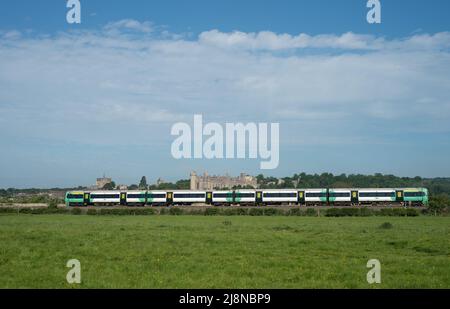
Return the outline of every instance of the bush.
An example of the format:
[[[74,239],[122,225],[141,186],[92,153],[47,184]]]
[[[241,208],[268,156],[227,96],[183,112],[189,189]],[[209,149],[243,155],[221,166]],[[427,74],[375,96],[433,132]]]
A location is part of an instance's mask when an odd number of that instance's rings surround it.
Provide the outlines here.
[[[184,210],[178,207],[171,207],[169,210],[169,214],[172,215],[182,215],[184,214]]]
[[[415,209],[410,208],[406,210],[406,215],[412,217],[414,217],[419,216],[419,212]]]
[[[0,214],[5,214],[16,213],[18,212],[17,208],[8,207],[2,208],[4,207],[0,208]]]
[[[303,216],[305,215],[303,211],[299,208],[291,208],[293,209],[289,209],[289,210],[286,214],[286,215],[291,216]]]
[[[151,208],[103,208],[102,210],[101,208],[99,213],[96,213],[92,212],[87,214],[113,215],[121,216],[132,215],[151,215],[155,214],[155,210]]]
[[[251,216],[260,216],[264,215],[264,211],[263,209],[258,207],[259,208],[250,208],[248,214]]]
[[[232,216],[237,215],[237,211],[236,210],[238,209],[232,208],[226,208],[222,210],[222,214],[226,216]]]
[[[246,208],[238,208],[236,209],[237,215],[244,216],[248,215],[249,214],[249,210]]]
[[[71,211],[72,214],[75,215],[81,215],[82,213],[82,212],[81,208],[75,207],[77,208],[73,208]]]
[[[222,209],[222,215],[229,216],[235,216],[244,215],[248,215],[248,209],[244,208],[234,208],[228,207],[230,208],[226,208]]]
[[[105,208],[101,208],[99,214],[102,215],[123,215],[125,214],[123,209]]]
[[[43,208],[41,214],[66,214],[70,213],[70,209],[66,208]]]
[[[204,212],[204,215],[207,216],[214,216],[220,214],[220,210],[221,209],[217,208],[211,207],[213,208],[206,208]]]
[[[142,208],[140,209],[134,209],[134,215],[153,215],[155,214],[155,210],[152,208]]]
[[[97,209],[93,208],[89,208],[86,213],[88,215],[97,215],[98,213],[97,214]]]
[[[393,225],[389,222],[385,222],[378,227],[381,229],[392,229],[393,227]]]
[[[265,208],[264,211],[264,215],[267,216],[273,216],[280,215],[282,213],[279,209],[273,208]]]
[[[327,209],[325,215],[327,217],[337,217],[341,216],[341,213],[339,208],[329,208],[331,209]]]
[[[48,203],[48,208],[50,209],[54,209],[58,208],[58,200],[55,199],[51,199]]]
[[[308,208],[307,210],[306,208],[305,215],[308,216],[315,216],[313,217],[317,216],[317,212],[316,210],[312,208]]]
[[[359,215],[364,217],[368,216],[372,216],[376,214],[375,213],[373,209],[370,209],[366,207],[364,207],[359,209]]]
[[[21,208],[19,212],[22,214],[28,214],[39,215],[48,213],[53,210],[49,210],[48,208]]]
[[[187,210],[185,214],[188,215],[206,215],[205,212],[205,210],[201,209],[191,209]]]
[[[393,216],[394,214],[394,213],[392,208],[383,208],[378,211],[377,215],[382,216]]]

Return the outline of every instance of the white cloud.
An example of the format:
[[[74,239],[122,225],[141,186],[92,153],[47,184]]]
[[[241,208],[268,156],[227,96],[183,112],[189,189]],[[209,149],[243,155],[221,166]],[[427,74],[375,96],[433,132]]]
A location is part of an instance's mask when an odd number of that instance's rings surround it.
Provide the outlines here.
[[[127,30],[135,31],[145,33],[149,33],[153,32],[153,25],[152,23],[147,21],[145,22],[140,22],[136,20],[130,19],[124,19],[119,21],[108,23],[104,28],[105,31],[115,33],[122,31]]]
[[[263,31],[256,33],[247,33],[236,31],[229,33],[225,33],[215,29],[203,32],[199,36],[199,41],[204,44],[222,48],[229,48],[251,50],[268,50],[272,51],[281,50],[313,48],[355,50],[378,50],[401,49],[410,51],[420,49],[448,49],[450,46],[450,33],[446,32],[438,33],[433,35],[425,34],[419,34],[400,40],[394,40],[388,41],[382,37],[377,37],[370,35],[362,35],[349,32],[339,35],[330,34],[311,36],[304,33],[297,35],[283,34],[279,34],[269,31]]]
[[[259,50],[278,50],[291,49],[314,48],[330,48],[353,49],[378,49],[383,42],[382,38],[381,40],[368,35],[359,35],[349,32],[340,36],[332,35],[323,35],[311,36],[303,33],[296,36],[288,34],[278,34],[268,31],[264,31],[256,33],[246,33],[238,31],[230,33],[226,33],[215,30],[202,32],[199,37],[199,41],[204,44],[224,48],[237,48]]]
[[[9,40],[13,40],[21,38],[22,35],[20,31],[14,30],[10,31],[0,31],[0,36],[2,39]]]
[[[450,74],[449,33],[422,34],[402,39],[389,40],[385,38],[349,33],[338,35],[328,34],[313,36],[302,34],[296,36],[270,32],[248,33],[240,32],[224,33],[217,30],[206,31],[193,39],[159,30],[150,23],[131,20],[124,20],[106,25],[102,30],[68,32],[52,36],[8,36],[0,32],[0,113],[9,117],[0,117],[0,127],[4,135],[20,137],[47,136],[52,138],[84,142],[91,140],[112,144],[125,141],[129,143],[149,143],[171,139],[169,128],[171,124],[182,119],[190,121],[193,113],[203,113],[205,121],[277,121],[288,140],[309,138],[314,141],[351,136],[358,142],[368,136],[391,130],[407,133],[413,129],[421,131],[449,131],[450,125],[435,121],[450,116]],[[303,48],[318,49],[313,52],[278,53]],[[284,132],[283,123],[288,124],[290,130]],[[339,49],[339,53],[332,53],[331,49]]]

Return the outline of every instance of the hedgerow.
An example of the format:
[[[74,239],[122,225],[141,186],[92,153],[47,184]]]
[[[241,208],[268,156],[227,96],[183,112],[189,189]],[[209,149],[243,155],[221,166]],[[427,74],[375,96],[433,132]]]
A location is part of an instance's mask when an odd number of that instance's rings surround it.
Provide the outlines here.
[[[422,209],[406,208],[392,208],[372,209],[367,207],[359,208],[286,208],[260,207],[249,208],[243,207],[228,207],[220,208],[216,207],[194,208],[173,207],[143,208],[85,208],[81,207],[67,208],[55,208],[51,207],[43,208],[30,208],[0,207],[0,214],[30,214],[34,215],[47,214],[99,215],[112,215],[116,216],[139,215],[193,215],[216,216],[310,216],[314,217],[318,216],[335,217],[357,217],[380,216],[402,216],[413,217],[430,214],[426,210]]]

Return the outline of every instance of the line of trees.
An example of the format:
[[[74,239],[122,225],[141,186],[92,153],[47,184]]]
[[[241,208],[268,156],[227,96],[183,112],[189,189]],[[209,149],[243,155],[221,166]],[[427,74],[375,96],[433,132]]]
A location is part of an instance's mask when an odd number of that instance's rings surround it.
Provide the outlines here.
[[[266,177],[261,174],[257,176],[258,184],[260,188],[344,188],[354,187],[358,188],[406,187],[425,187],[429,189],[431,195],[437,195],[441,194],[450,195],[450,178],[434,178],[408,177],[399,177],[392,175],[384,175],[379,173],[372,175],[351,174],[349,175],[344,174],[334,175],[332,173],[312,174],[301,173],[295,174],[291,177],[285,177],[280,179],[273,177]]]

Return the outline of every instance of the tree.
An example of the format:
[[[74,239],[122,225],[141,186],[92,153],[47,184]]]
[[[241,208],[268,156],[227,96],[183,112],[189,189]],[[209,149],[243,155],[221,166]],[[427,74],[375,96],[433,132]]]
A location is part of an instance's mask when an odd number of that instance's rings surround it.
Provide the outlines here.
[[[147,183],[146,178],[147,177],[143,176],[142,177],[139,184],[139,189],[147,189],[148,187]]]
[[[176,185],[177,189],[182,190],[189,190],[190,188],[190,179],[185,179],[177,181],[175,185]]]
[[[116,187],[116,185],[114,181],[111,182],[106,184],[105,184],[102,189],[105,190],[114,190]]]
[[[51,209],[57,209],[58,207],[58,200],[56,199],[50,199],[48,202],[48,208]]]
[[[444,194],[439,194],[441,195],[434,196],[430,199],[429,206],[429,210],[433,212],[435,216],[439,213],[439,214],[443,212],[446,208],[450,207],[450,200],[448,196]]]
[[[128,189],[131,190],[136,190],[140,187],[137,186],[139,185],[133,184],[129,186]]]

